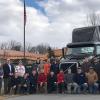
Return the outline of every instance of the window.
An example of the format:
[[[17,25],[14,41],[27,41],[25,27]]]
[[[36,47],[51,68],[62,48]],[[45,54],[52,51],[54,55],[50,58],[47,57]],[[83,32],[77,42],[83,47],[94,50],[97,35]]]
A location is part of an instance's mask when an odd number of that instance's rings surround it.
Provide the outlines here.
[[[100,54],[100,45],[98,45],[97,48],[97,54]]]

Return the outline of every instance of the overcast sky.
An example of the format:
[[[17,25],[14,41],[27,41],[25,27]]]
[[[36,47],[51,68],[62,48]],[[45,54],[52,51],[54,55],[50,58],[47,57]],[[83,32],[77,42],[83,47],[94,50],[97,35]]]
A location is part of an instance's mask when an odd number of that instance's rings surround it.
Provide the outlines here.
[[[26,0],[27,19],[26,28],[26,41],[30,43],[34,46],[41,43],[47,43],[54,47],[56,47],[60,48],[66,46],[67,43],[71,42],[72,32],[72,31],[74,28],[83,27],[87,25],[87,21],[86,17],[88,13],[94,12],[98,14],[100,13],[100,0]],[[6,41],[15,40],[22,42],[23,40],[23,0],[0,0],[0,42]]]

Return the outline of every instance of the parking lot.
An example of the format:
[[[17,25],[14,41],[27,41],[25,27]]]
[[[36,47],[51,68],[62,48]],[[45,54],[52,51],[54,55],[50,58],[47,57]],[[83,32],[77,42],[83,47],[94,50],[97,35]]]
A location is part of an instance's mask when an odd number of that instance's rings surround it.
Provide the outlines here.
[[[54,94],[55,95],[32,95],[26,96],[14,97],[6,99],[8,100],[81,100],[79,99],[84,100],[100,100],[100,95],[64,95],[66,94],[62,95],[58,95]]]

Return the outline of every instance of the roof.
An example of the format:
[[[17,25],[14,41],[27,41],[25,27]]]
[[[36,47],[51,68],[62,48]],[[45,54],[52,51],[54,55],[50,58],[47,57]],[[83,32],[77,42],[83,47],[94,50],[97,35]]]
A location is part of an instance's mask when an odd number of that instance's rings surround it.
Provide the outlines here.
[[[61,57],[63,54],[62,53],[62,49],[55,49],[54,51],[54,55],[57,57]],[[65,54],[67,52],[67,48],[64,48]]]
[[[100,33],[99,35],[100,31],[100,26],[88,26],[90,27],[86,27],[78,28],[74,29],[72,33],[72,42],[83,42],[96,41],[96,42],[99,41],[100,43]]]
[[[10,50],[0,50],[0,58],[9,59],[7,58],[12,59],[23,59],[24,55],[24,52],[20,51]],[[47,59],[47,55],[38,54],[26,52],[25,55],[26,55],[26,59],[35,60],[39,59],[43,59],[43,60]]]
[[[66,46],[68,47],[79,46],[83,46],[81,47],[86,46],[91,46],[96,45],[100,45],[100,42],[78,42],[74,43],[70,43]]]

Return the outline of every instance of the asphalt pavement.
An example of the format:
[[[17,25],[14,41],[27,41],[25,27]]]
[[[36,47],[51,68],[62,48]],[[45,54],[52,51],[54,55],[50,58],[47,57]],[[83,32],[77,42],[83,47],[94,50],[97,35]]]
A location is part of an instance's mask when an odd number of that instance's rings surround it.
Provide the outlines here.
[[[50,95],[45,94],[43,95],[28,95],[24,96],[12,97],[5,100],[100,100],[100,95],[70,95],[66,94],[62,95],[64,94],[60,95],[58,94]]]

